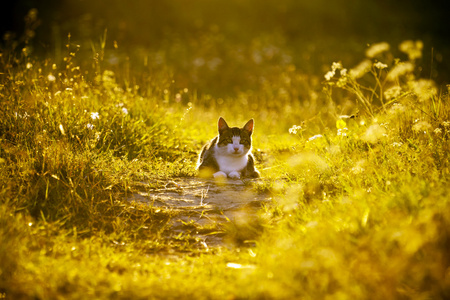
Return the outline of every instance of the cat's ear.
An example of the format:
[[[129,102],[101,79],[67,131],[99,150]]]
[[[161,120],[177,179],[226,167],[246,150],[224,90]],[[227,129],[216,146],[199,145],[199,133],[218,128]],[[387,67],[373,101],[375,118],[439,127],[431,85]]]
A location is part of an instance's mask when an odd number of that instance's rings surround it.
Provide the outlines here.
[[[220,133],[225,130],[229,128],[228,125],[225,120],[221,117],[220,117],[218,121],[218,129],[219,133]]]
[[[243,129],[249,132],[250,136],[252,134],[254,126],[254,122],[253,119],[251,119],[244,125]]]

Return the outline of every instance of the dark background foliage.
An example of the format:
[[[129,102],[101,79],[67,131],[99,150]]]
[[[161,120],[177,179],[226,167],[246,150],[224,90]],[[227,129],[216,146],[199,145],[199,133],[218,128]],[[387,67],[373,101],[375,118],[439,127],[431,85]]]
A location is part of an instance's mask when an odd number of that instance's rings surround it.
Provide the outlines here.
[[[278,0],[261,1],[255,0],[194,0],[190,1],[182,0],[159,1],[153,0],[117,0],[103,1],[70,0],[56,1],[22,0],[12,2],[1,11],[0,32],[4,34],[10,31],[20,35],[25,26],[24,17],[31,8],[38,9],[40,24],[33,39],[35,52],[60,56],[60,49],[65,46],[67,34],[71,33],[72,41],[82,46],[85,51],[91,51],[92,40],[97,42],[107,28],[108,34],[108,47],[112,48],[114,43],[132,61],[142,62],[149,53],[160,53],[150,57],[150,62],[171,66],[180,88],[187,86],[214,94],[222,94],[227,90],[232,91],[261,88],[252,77],[258,70],[253,68],[250,75],[246,72],[250,67],[244,63],[239,65],[239,57],[243,53],[244,61],[252,57],[254,48],[269,49],[264,61],[270,60],[270,66],[292,64],[306,74],[320,76],[333,61],[341,60],[350,67],[360,60],[366,45],[387,40],[395,49],[399,42],[408,39],[424,41],[423,77],[431,77],[440,84],[448,83],[450,74],[450,40],[447,36],[449,27],[446,18],[446,2],[442,0],[433,1],[381,0],[320,0],[316,1]],[[196,67],[210,69],[192,73]],[[268,46],[276,46],[271,51]]]

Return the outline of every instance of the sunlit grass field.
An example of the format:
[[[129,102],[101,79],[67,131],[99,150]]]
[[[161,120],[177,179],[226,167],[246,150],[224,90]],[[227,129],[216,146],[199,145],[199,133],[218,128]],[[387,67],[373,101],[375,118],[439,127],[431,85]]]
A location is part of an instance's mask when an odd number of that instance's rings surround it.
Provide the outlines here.
[[[383,299],[445,299],[450,297],[450,168],[449,155],[450,119],[449,86],[436,84],[418,65],[424,46],[421,41],[403,41],[398,46],[382,42],[370,45],[360,53],[360,64],[348,66],[337,60],[319,75],[307,75],[291,62],[275,37],[263,37],[241,51],[223,46],[214,33],[203,41],[215,50],[225,51],[225,56],[240,66],[226,68],[227,75],[214,73],[222,62],[214,57],[199,57],[185,78],[157,61],[161,53],[150,56],[120,52],[120,46],[106,32],[86,50],[68,35],[60,58],[33,55],[26,36],[20,43],[5,43],[0,56],[0,298],[13,299]],[[161,187],[178,178],[195,176],[197,155],[203,144],[216,135],[216,121],[222,115],[230,124],[242,126],[250,117],[255,119],[253,148],[262,179],[251,183],[253,191],[272,200],[260,209],[257,216],[225,225],[226,244],[201,248],[190,232],[172,232],[169,222],[178,216],[174,211],[126,201],[127,197],[144,186]],[[213,73],[220,87],[229,85],[221,81],[242,68],[246,71],[235,78],[246,78],[252,88],[218,96],[192,88],[192,82]]]

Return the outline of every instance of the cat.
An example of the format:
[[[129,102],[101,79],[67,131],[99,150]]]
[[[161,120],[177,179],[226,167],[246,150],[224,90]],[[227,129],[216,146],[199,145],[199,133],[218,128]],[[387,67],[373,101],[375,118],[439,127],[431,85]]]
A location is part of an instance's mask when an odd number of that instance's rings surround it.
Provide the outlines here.
[[[251,151],[251,136],[253,132],[254,124],[253,118],[248,121],[243,128],[233,127],[230,128],[224,119],[221,116],[218,121],[218,129],[219,135],[210,141],[202,148],[198,161],[198,170],[201,177],[212,177],[220,179],[224,179],[228,177],[232,179],[239,179],[243,177],[259,178],[260,174],[255,167],[255,161]]]

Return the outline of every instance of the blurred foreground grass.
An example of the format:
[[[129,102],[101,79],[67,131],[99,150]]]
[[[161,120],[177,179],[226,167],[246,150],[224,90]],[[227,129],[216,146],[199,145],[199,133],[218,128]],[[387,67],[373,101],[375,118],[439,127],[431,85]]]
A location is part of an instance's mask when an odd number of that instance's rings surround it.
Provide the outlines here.
[[[69,36],[63,60],[31,56],[26,41],[21,49],[4,47],[0,59],[0,296],[9,299],[111,298],[118,299],[178,298],[193,299],[273,298],[330,299],[442,299],[450,297],[450,226],[449,167],[450,103],[447,89],[438,87],[432,80],[419,77],[417,61],[421,56],[423,45],[420,41],[406,41],[399,45],[405,59],[395,59],[387,43],[373,44],[361,57],[361,63],[353,67],[335,63],[321,77],[307,76],[288,62],[283,62],[282,50],[268,50],[265,38],[252,45],[248,53],[259,53],[265,63],[280,53],[280,61],[266,65],[240,59],[249,74],[263,72],[268,76],[258,83],[258,89],[240,90],[233,96],[220,98],[192,90],[175,86],[172,71],[164,67],[135,71],[124,56],[118,55],[116,67],[104,61],[109,56],[104,36],[93,48],[93,56],[79,56],[80,47],[72,43]],[[220,247],[197,248],[198,242],[187,233],[172,233],[169,224],[176,212],[125,202],[126,196],[142,186],[141,181],[158,188],[174,177],[194,176],[196,155],[204,142],[215,135],[216,121],[219,114],[237,125],[252,117],[256,120],[254,148],[263,179],[254,185],[254,190],[273,198],[273,203],[261,209],[258,218],[241,220],[226,230],[230,243]],[[232,49],[224,49],[227,55],[235,55]]]

